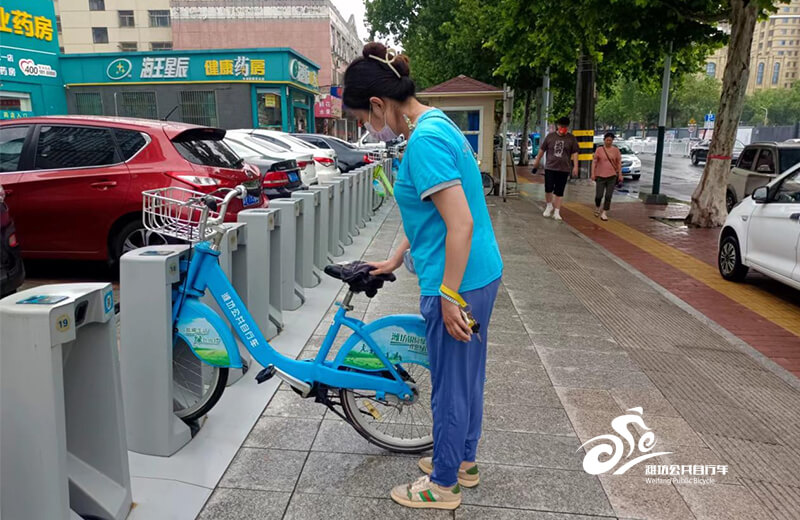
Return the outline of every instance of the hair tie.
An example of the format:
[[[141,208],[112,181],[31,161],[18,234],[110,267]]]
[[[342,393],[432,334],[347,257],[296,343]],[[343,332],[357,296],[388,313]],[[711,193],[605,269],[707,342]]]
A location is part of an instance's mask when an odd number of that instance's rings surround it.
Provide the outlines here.
[[[369,55],[369,57],[387,65],[394,73],[399,79],[403,78],[399,72],[398,72],[392,64],[398,56],[396,52],[391,49],[387,49],[386,58],[381,58],[374,55]],[[391,54],[391,60],[389,58]]]

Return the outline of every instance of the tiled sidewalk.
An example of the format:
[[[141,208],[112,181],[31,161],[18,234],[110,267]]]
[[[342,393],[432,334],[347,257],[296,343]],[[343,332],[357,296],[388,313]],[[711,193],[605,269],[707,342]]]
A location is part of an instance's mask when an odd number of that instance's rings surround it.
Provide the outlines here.
[[[415,457],[393,455],[371,446],[335,415],[284,388],[275,395],[199,517],[203,520],[289,518],[293,519],[456,518],[463,519],[691,518],[792,519],[800,513],[800,459],[794,448],[800,440],[800,392],[764,368],[747,353],[680,308],[564,224],[541,218],[539,204],[523,199],[504,204],[492,201],[491,211],[507,268],[490,327],[484,432],[479,451],[482,481],[478,488],[464,490],[464,504],[455,512],[406,510],[387,498],[392,486],[420,476]],[[642,407],[644,424],[656,435],[655,451],[670,453],[634,467],[624,475],[591,476],[583,470],[581,444],[594,437],[614,433],[610,422],[632,407]],[[418,311],[416,280],[401,271],[398,282],[385,287],[374,300],[358,299],[355,306],[369,320],[389,313]],[[716,476],[715,484],[646,483],[646,464],[729,465],[728,474]],[[395,210],[387,220],[365,255],[367,259],[384,259],[399,238],[400,222]],[[307,345],[302,358],[314,355],[330,322],[333,308]],[[637,442],[646,431],[638,425],[630,430]]]
[[[562,215],[567,223],[666,289],[794,375],[800,378],[800,292],[751,270],[744,284],[725,282],[718,273],[716,261],[718,229],[690,229],[682,225],[682,219],[688,212],[688,206],[680,203],[663,206],[647,206],[636,197],[626,196],[624,191],[616,193],[610,214],[612,220],[605,224],[593,216],[593,186],[584,182],[573,183],[568,187]],[[543,201],[542,175],[530,175],[529,170],[518,167],[518,175],[530,183],[522,188],[526,196]]]

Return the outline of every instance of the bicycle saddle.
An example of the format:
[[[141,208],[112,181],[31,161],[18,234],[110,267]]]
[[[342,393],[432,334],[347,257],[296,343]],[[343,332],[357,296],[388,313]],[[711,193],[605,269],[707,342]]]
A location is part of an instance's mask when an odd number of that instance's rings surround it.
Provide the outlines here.
[[[356,293],[364,292],[368,298],[374,297],[379,289],[383,287],[385,281],[392,282],[396,280],[395,274],[383,274],[375,276],[369,273],[375,268],[363,261],[355,261],[344,264],[334,264],[328,265],[324,268],[324,272],[331,277],[338,279],[349,285],[350,290]]]

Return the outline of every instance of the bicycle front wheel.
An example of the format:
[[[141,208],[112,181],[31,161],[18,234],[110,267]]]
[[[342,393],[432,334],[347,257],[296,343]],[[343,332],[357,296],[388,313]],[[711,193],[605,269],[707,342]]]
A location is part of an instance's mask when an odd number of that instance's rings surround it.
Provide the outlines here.
[[[416,388],[414,401],[409,404],[395,404],[376,400],[374,391],[367,391],[344,389],[340,391],[341,402],[345,414],[358,433],[371,443],[390,451],[400,453],[421,453],[433,447],[431,399],[431,379],[429,369],[416,363],[397,363],[408,374],[409,380]]]
[[[216,367],[203,362],[195,356],[190,347],[183,339],[178,338],[173,348],[173,411],[178,417],[187,422],[201,418],[213,408],[221,397],[226,385],[228,377],[228,368]]]
[[[491,195],[495,188],[495,181],[492,175],[484,172],[481,173],[482,179],[483,189],[485,196]]]

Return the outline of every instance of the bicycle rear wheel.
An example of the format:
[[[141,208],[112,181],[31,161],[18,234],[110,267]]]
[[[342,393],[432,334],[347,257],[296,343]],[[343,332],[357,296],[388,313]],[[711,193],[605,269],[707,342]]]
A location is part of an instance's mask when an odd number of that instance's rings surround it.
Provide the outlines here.
[[[203,362],[195,356],[190,347],[183,339],[179,338],[173,348],[173,411],[178,417],[187,422],[199,419],[214,407],[221,397],[226,385],[228,377],[228,368],[216,367]]]
[[[485,172],[481,172],[482,179],[483,189],[485,196],[491,195],[495,188],[495,181],[492,175]]]
[[[345,414],[358,433],[371,443],[390,451],[400,453],[421,453],[433,447],[431,399],[431,381],[429,369],[416,363],[398,363],[409,376],[409,381],[416,385],[416,393],[414,401],[410,404],[392,405],[376,400],[374,391],[367,391],[343,389],[340,392],[341,403]]]

